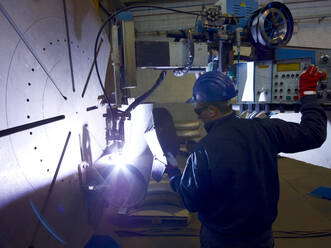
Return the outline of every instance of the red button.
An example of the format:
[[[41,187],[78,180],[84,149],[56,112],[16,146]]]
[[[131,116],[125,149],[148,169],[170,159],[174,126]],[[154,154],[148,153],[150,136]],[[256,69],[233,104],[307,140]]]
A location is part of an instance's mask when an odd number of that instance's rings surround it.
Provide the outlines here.
[[[296,102],[298,100],[298,96],[293,96],[293,98]]]

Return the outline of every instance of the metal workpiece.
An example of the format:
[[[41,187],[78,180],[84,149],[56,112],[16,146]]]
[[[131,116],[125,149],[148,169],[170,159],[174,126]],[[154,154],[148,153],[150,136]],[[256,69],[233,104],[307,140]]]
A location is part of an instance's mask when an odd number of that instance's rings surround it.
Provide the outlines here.
[[[66,4],[66,0],[63,0],[64,18],[65,19],[66,33],[67,42],[68,52],[69,62],[71,75],[72,87],[73,92],[75,92],[75,85],[74,78],[73,65],[72,61],[71,46],[70,34],[69,30],[68,21],[67,9]]]
[[[39,57],[37,53],[34,49],[30,43],[25,37],[24,35],[11,16],[7,11],[5,7],[0,3],[0,10],[2,14],[15,31],[20,38],[23,43],[24,43],[26,47],[42,69],[53,84],[54,86],[62,97],[66,100],[67,100],[67,98],[63,93],[60,88],[59,88],[50,74],[49,70],[46,67]]]
[[[99,28],[99,19],[91,1],[82,1],[66,0],[67,28],[62,1],[30,1],[1,0],[0,23],[1,32],[7,35],[0,35],[0,53],[1,57],[0,70],[0,179],[6,186],[0,188],[0,217],[2,224],[0,228],[0,244],[6,247],[28,247],[33,239],[34,247],[58,247],[62,245],[55,237],[62,237],[69,247],[81,247],[89,230],[83,196],[80,191],[77,166],[82,162],[79,139],[82,135],[83,127],[86,123],[89,131],[92,161],[100,155],[105,145],[104,131],[105,125],[102,115],[104,110],[101,106],[91,111],[86,111],[89,107],[98,105],[97,99],[102,93],[94,71],[89,75],[89,71],[93,63],[93,49],[94,39]],[[103,41],[98,58],[101,74],[104,79],[110,48],[105,35],[102,34]],[[69,131],[72,136],[66,146],[65,155],[61,161],[61,167],[57,172],[57,167]],[[45,210],[43,206],[50,186],[56,172],[57,176]],[[42,223],[34,239],[33,234],[36,223],[42,219],[47,226]],[[89,82],[83,98],[81,97],[87,78]],[[68,44],[71,50],[72,68],[70,64]],[[72,75],[74,79],[75,92],[73,90]],[[19,223],[24,229],[11,223]],[[19,239],[10,236],[13,232]],[[69,43],[67,33],[70,37]]]
[[[64,115],[60,115],[60,116],[53,117],[34,122],[21,125],[14,127],[9,128],[4,130],[0,130],[0,137],[1,137],[17,133],[23,131],[24,131],[37,127],[46,125],[53,122],[65,119],[65,117]]]
[[[100,173],[104,177],[104,181],[103,185],[98,185],[105,200],[120,213],[126,213],[130,210],[138,205],[143,199],[146,193],[151,173],[153,162],[153,156],[148,145],[145,135],[146,131],[153,127],[152,104],[139,104],[131,113],[131,119],[124,122],[125,135],[123,147],[116,147],[116,140],[112,143],[107,151],[95,161],[94,165]],[[159,143],[153,143],[152,146],[157,146]]]

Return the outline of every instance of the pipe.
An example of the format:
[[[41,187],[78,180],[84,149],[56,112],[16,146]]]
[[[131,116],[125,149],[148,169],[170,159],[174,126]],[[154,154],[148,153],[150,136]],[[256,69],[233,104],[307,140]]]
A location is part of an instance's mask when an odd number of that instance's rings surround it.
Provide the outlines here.
[[[305,1],[299,1],[287,2],[285,1],[282,3],[287,4],[294,4],[309,3],[324,2],[326,2],[329,0],[318,0],[310,1],[312,0],[309,0]]]
[[[214,4],[214,2],[208,2],[210,3],[200,4],[185,5],[177,6],[171,6],[167,8],[175,9],[188,8],[194,7],[209,6],[213,6]],[[137,12],[154,11],[158,9],[150,8],[152,9],[141,10],[143,9],[131,10],[131,12]]]

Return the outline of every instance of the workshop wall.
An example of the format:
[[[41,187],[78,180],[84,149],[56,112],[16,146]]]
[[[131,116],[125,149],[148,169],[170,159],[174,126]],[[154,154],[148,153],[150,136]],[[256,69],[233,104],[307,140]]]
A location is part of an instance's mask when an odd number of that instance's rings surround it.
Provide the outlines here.
[[[294,29],[294,33],[291,40],[288,45],[289,46],[314,47],[315,48],[331,48],[331,1],[329,0],[325,1],[321,0],[309,1],[292,1],[283,1],[290,10],[292,14],[295,24]]]

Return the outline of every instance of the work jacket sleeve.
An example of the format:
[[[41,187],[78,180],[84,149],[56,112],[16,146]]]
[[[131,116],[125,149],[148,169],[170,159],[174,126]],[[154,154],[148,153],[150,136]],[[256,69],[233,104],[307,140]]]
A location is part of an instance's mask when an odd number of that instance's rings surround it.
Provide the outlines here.
[[[182,176],[174,176],[170,179],[170,183],[174,191],[178,192],[186,209],[187,209],[191,212],[201,211],[205,208],[208,201],[208,196],[211,191],[211,176],[209,167],[208,156],[204,149],[199,149],[191,154],[188,159],[186,165],[185,169]]]
[[[327,117],[323,109],[318,102],[316,96],[312,95],[308,95],[310,96],[305,96],[301,99],[302,103],[301,111],[302,115],[300,123],[287,122],[279,119],[273,119],[268,123],[272,125],[271,126],[272,133],[269,135],[273,135],[273,138],[278,147],[278,152],[293,153],[316,148],[320,147],[322,145],[326,138]]]

